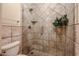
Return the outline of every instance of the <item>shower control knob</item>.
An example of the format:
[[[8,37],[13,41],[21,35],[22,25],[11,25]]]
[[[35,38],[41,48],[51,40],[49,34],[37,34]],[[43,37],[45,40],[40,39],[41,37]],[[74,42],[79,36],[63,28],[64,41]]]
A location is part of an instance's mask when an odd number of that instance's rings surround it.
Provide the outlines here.
[[[2,50],[2,53],[6,53],[6,51],[4,50]]]

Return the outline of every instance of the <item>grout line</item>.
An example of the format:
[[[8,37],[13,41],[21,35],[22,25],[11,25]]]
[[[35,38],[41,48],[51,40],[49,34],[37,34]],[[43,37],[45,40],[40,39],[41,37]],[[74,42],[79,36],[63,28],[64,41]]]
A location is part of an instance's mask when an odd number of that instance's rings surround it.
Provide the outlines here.
[[[11,38],[11,36],[4,36],[6,37],[2,37],[2,39]],[[19,35],[12,35],[12,37],[17,37],[22,35],[23,34]]]

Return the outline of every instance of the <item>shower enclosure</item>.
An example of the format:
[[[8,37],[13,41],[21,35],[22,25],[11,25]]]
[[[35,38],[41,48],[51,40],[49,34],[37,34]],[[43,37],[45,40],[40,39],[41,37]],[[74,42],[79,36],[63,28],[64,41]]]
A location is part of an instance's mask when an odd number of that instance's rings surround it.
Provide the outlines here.
[[[74,43],[75,39],[74,26],[73,26],[75,19],[75,4],[71,3],[24,3],[26,4],[22,4],[22,20],[23,20],[22,22],[23,28],[22,27],[23,32],[22,41],[22,53],[27,55],[42,56],[46,55],[46,56],[50,55],[48,56],[70,56],[74,55]],[[67,14],[67,17],[69,21],[67,26],[66,27],[65,29],[64,27],[64,33],[62,30],[61,33],[58,33],[55,28],[56,27],[52,24],[58,16],[58,18],[59,18],[63,16],[64,15]]]

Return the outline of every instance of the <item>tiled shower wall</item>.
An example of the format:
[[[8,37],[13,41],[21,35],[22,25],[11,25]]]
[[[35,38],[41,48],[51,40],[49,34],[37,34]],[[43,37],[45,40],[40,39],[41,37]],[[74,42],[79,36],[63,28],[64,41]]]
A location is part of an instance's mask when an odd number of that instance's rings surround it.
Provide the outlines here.
[[[0,17],[0,34],[1,32],[1,15]],[[0,5],[0,16],[1,14],[1,3]],[[1,42],[1,33],[0,35],[0,44]],[[0,45],[0,54],[1,52],[1,43]]]
[[[76,8],[75,13],[76,11],[75,16],[76,20],[75,18],[75,25],[76,23],[75,28],[75,32],[76,36],[75,39],[76,37],[75,44],[75,53],[78,57],[79,55],[79,4],[76,4]]]
[[[23,52],[22,50],[23,54],[28,54],[30,51],[35,50],[34,53],[37,51],[45,53],[52,55],[74,55],[74,41],[73,43],[74,39],[73,41],[74,37],[74,28],[71,24],[75,23],[74,22],[74,4],[64,4],[66,3],[61,4],[57,3],[58,4],[44,4],[38,3],[40,4],[22,4],[22,11],[23,15],[22,13],[23,21],[23,25],[22,23],[23,27],[23,45],[22,43]],[[71,25],[67,27],[65,34],[63,34],[61,38],[59,38],[59,34],[58,36],[57,34],[54,30],[54,25],[53,27],[52,22],[57,18],[55,17],[60,17],[64,15],[65,14],[67,14],[69,21],[69,25]],[[36,53],[37,56],[39,53]],[[42,55],[41,53],[40,55]]]

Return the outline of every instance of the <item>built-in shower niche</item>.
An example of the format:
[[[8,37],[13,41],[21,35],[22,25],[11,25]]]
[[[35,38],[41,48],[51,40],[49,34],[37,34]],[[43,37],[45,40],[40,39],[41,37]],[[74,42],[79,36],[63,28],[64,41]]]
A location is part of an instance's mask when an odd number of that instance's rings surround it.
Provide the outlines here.
[[[22,4],[24,10],[22,11],[23,15],[23,21],[22,25],[24,26],[23,29],[23,38],[22,49],[23,49],[22,53],[28,55],[30,52],[33,51],[33,54],[30,55],[50,55],[55,56],[53,55],[58,56],[70,56],[74,55],[74,41],[73,43],[74,39],[74,26],[72,26],[73,23],[74,25],[74,9],[73,11],[74,7],[73,8],[74,4],[68,3],[70,4],[67,4],[63,3],[65,4],[60,3],[59,5],[59,3],[53,4],[43,4],[45,3],[39,4],[41,3],[35,4],[30,3],[28,4]],[[55,18],[58,17],[62,17],[62,15],[65,15],[66,13],[69,20],[68,25],[68,26],[64,26],[60,28],[59,26],[59,28],[55,28],[52,24],[52,21],[55,21]],[[28,53],[25,52],[28,52],[28,48],[28,47],[32,50]],[[31,9],[30,11],[29,8],[33,8],[33,10]],[[31,12],[33,13],[29,13],[29,11]],[[33,49],[30,48],[35,48]],[[71,26],[69,26],[70,24]],[[32,30],[29,30],[30,29]]]

